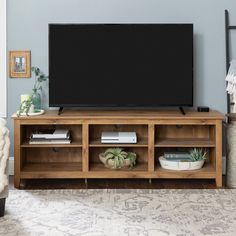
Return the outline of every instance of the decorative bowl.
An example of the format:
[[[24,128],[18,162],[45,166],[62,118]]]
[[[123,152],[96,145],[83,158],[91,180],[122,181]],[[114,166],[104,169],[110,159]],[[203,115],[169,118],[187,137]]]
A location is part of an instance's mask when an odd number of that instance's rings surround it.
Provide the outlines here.
[[[104,157],[104,153],[100,153],[99,156],[100,161],[105,165],[105,167],[112,169],[120,169],[120,168],[116,168],[115,165],[115,161],[111,159],[110,158],[107,162],[105,156]],[[131,162],[130,159],[125,159],[123,163],[121,164],[121,168],[126,168],[130,167],[131,166]]]
[[[204,164],[205,160],[197,161],[193,162],[179,161],[166,160],[162,155],[159,159],[160,164],[163,169],[174,170],[182,171],[189,170],[197,170],[202,168]]]

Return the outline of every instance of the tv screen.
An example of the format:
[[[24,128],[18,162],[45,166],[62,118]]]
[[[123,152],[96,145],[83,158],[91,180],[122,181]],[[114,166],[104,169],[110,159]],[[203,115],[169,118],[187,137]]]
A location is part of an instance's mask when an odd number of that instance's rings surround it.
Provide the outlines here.
[[[50,24],[49,29],[49,106],[54,107],[147,107],[172,106],[193,106],[193,24]]]

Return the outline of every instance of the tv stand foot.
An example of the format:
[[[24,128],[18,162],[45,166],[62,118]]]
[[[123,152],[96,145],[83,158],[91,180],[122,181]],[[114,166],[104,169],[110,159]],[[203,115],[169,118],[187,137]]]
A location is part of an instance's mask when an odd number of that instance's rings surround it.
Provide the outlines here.
[[[63,110],[63,107],[60,107],[58,111],[58,115],[61,115]]]
[[[187,115],[186,114],[184,110],[183,107],[179,107],[180,111],[183,115]]]

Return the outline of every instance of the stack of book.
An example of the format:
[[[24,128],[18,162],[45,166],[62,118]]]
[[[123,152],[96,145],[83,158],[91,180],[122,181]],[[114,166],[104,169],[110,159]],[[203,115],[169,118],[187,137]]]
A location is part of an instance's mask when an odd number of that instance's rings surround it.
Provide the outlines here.
[[[191,159],[189,152],[188,154],[188,152],[176,151],[174,152],[164,152],[164,158],[169,161],[184,161],[182,162],[187,161],[187,162],[192,160]]]
[[[42,132],[33,133],[30,138],[29,144],[70,144],[71,142],[71,138],[70,131],[66,129],[57,129],[55,130],[44,131]]]

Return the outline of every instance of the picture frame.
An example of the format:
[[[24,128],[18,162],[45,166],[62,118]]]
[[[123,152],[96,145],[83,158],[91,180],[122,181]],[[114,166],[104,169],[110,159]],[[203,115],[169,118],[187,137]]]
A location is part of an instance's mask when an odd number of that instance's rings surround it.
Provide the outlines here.
[[[10,78],[30,78],[31,76],[31,51],[9,51],[9,74]]]

